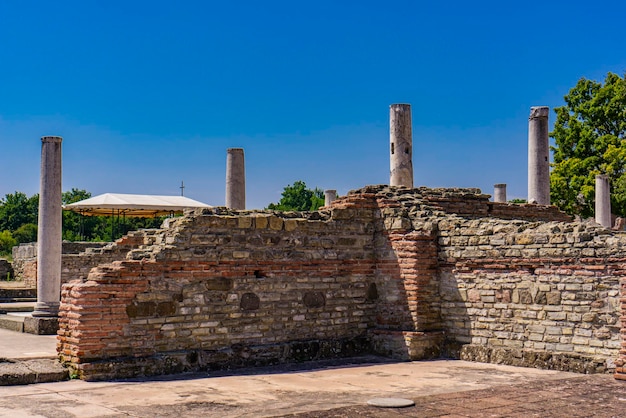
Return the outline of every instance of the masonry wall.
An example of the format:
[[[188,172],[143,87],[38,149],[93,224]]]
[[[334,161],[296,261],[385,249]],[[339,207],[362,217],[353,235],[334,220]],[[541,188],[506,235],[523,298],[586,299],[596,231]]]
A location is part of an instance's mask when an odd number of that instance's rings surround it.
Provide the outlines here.
[[[590,224],[550,223],[528,228],[523,223],[510,225],[492,221],[483,222],[451,220],[440,223],[440,266],[442,313],[449,340],[458,343],[460,357],[464,359],[581,372],[604,372],[614,369],[620,346],[620,299],[619,280],[625,275],[626,241],[624,235],[610,236],[606,230]]]
[[[76,278],[85,277],[93,267],[125,258],[128,251],[144,244],[144,235],[149,234],[149,230],[132,232],[115,243],[93,242],[62,242],[62,264],[61,281],[64,283]],[[37,243],[25,243],[14,247],[12,253],[15,279],[23,282],[25,287],[34,289],[37,285]]]
[[[576,222],[555,208],[533,205],[494,204],[474,189],[409,189],[401,187],[371,186],[350,193],[320,212],[304,213],[237,212],[216,208],[168,221],[161,230],[128,238],[127,247],[118,247],[120,254],[132,247],[120,260],[96,269],[63,286],[59,338],[59,356],[86,380],[248,365],[258,365],[373,352],[400,359],[418,359],[449,355],[471,360],[584,372],[616,371],[616,376],[625,376],[626,299],[623,280],[626,270],[626,236],[589,223]]]
[[[371,210],[347,209],[334,212],[336,219],[283,218],[267,214],[220,215],[210,210],[201,215],[174,220],[154,247],[132,251],[127,260],[93,270],[87,279],[63,285],[59,354],[86,379],[154,374],[187,370],[269,364],[325,357],[353,356],[370,350],[365,332],[376,322],[375,303],[377,296],[372,290],[375,264],[373,256]]]

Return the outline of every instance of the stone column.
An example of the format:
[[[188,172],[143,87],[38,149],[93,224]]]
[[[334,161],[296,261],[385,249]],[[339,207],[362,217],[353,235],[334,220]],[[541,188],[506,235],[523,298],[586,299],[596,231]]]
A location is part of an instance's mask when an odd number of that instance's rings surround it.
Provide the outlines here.
[[[607,228],[611,228],[612,226],[609,179],[607,175],[596,175],[595,180],[595,222]]]
[[[528,143],[528,202],[546,205],[550,205],[549,137],[548,120],[549,108],[545,106],[531,108],[529,120]]]
[[[505,184],[495,184],[494,187],[494,202],[506,203],[507,202],[506,189],[507,185]]]
[[[330,206],[333,201],[337,199],[337,194],[336,190],[329,189],[324,191],[325,198],[325,202],[324,206]]]
[[[54,136],[41,137],[42,144],[38,228],[37,257],[37,301],[32,317],[54,317],[58,315],[60,300],[61,273],[62,233],[62,165],[61,146],[62,138]]]
[[[238,210],[245,210],[245,175],[244,152],[243,148],[229,148],[227,151],[226,176],[226,186],[225,203],[226,207]]]
[[[410,104],[392,104],[390,107],[390,186],[405,186],[413,189],[412,139],[412,132],[411,109]]]

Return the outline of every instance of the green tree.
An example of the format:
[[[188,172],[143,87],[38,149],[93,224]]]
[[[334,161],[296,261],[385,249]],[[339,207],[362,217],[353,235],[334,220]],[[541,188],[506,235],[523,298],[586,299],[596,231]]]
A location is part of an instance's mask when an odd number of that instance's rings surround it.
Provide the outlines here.
[[[277,204],[270,203],[267,208],[269,209],[283,211],[313,211],[324,205],[324,195],[322,190],[318,188],[312,190],[308,189],[304,181],[297,181],[292,185],[286,186],[281,194],[282,198]]]
[[[603,83],[581,78],[564,98],[567,105],[555,109],[557,117],[551,136],[556,143],[552,148],[554,160],[550,179],[552,203],[569,213],[589,217],[594,214],[595,186],[595,175],[600,174],[608,174],[612,188],[611,198],[612,212],[620,216],[626,216],[626,79],[613,73],[608,73]]]
[[[37,238],[38,228],[36,224],[31,223],[27,223],[22,225],[13,232],[12,234],[18,244],[23,243],[36,242]]]
[[[17,245],[17,241],[13,237],[10,231],[6,230],[0,232],[0,255],[6,255],[11,253],[14,246]]]
[[[0,199],[0,231],[8,230],[9,231],[15,231],[21,226],[28,223],[38,224],[38,211],[39,195],[37,194],[29,198],[23,192],[17,192],[5,195],[4,199]]]
[[[91,240],[94,234],[94,230],[98,229],[99,225],[105,221],[99,217],[87,217],[71,211],[65,210],[62,215],[63,229],[63,239],[68,241],[87,240]],[[87,199],[91,197],[91,193],[85,190],[73,188],[71,190],[62,193],[62,204],[66,205]]]

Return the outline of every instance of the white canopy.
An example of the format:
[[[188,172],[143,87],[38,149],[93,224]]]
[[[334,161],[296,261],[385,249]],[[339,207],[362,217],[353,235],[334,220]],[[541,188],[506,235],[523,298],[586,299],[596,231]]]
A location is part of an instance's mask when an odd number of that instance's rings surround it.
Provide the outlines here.
[[[140,217],[163,216],[182,213],[184,209],[195,208],[208,208],[212,206],[183,196],[166,196],[123,194],[106,193],[77,202],[63,206],[63,210],[68,210],[80,213],[89,216],[107,216],[114,215],[132,217]]]

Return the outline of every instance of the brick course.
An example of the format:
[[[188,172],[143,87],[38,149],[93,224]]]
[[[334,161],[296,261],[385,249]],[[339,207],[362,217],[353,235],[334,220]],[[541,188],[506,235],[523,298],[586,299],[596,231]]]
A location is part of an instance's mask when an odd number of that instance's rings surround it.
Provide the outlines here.
[[[347,355],[372,351],[402,359],[433,358],[445,353],[468,359],[585,372],[615,371],[618,378],[624,377],[626,315],[623,278],[626,255],[626,237],[590,223],[575,222],[552,206],[493,204],[476,189],[436,189],[371,186],[352,192],[319,211],[308,213],[240,212],[219,208],[208,209],[167,221],[160,231],[140,232],[109,249],[123,258],[93,269],[87,276],[75,270],[76,280],[63,285],[59,339],[59,356],[85,379],[95,379],[281,362]]]

